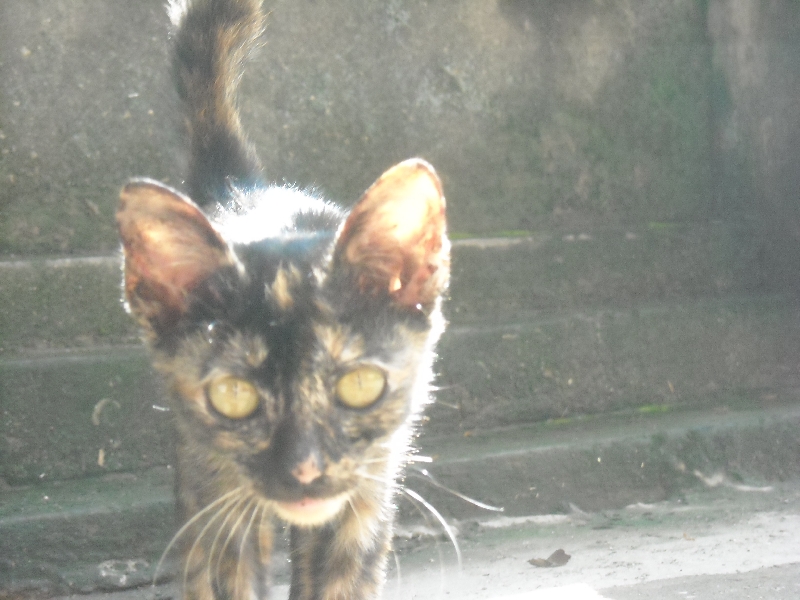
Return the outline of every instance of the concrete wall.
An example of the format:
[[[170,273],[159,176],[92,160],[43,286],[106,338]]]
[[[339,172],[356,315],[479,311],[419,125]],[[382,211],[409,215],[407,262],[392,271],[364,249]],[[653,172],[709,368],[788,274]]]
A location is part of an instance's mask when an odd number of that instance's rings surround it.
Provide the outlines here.
[[[711,0],[709,8],[709,29],[713,42],[713,63],[718,92],[729,95],[717,103],[715,156],[720,169],[718,180],[718,212],[723,215],[728,201],[749,206],[749,210],[758,217],[764,232],[764,257],[765,279],[774,287],[800,289],[798,270],[800,263],[800,41],[800,3],[789,0],[762,2],[755,0]]]
[[[446,308],[452,327],[442,346],[440,404],[432,409],[428,431],[441,432],[661,404],[712,406],[722,390],[752,391],[790,377],[799,352],[793,311],[782,301],[739,301],[739,297],[791,288],[797,232],[796,165],[798,74],[797,2],[645,1],[574,2],[506,0],[445,2],[354,0],[348,4],[266,1],[270,14],[265,43],[243,82],[242,116],[274,180],[321,187],[332,198],[349,204],[387,165],[418,154],[434,162],[444,180],[455,247],[451,296]],[[168,27],[162,0],[19,0],[0,3],[0,347],[3,477],[11,483],[34,481],[43,471],[62,478],[114,470],[134,470],[166,462],[169,430],[151,405],[160,402],[144,357],[136,352],[137,331],[120,307],[114,214],[119,186],[132,175],[151,176],[180,187],[186,157],[179,108],[168,75]],[[92,410],[106,397],[109,422],[95,425]],[[105,259],[62,261],[74,254],[106,255]],[[488,245],[473,236],[500,236]]]
[[[709,50],[704,3],[695,0],[576,2],[510,0],[435,2],[416,0],[357,0],[347,3],[266,1],[270,16],[264,47],[243,81],[243,117],[271,177],[304,186],[318,186],[335,200],[349,204],[388,166],[408,156],[423,155],[441,171],[450,203],[451,230],[464,233],[534,230],[577,221],[610,223],[692,221],[706,217],[710,195]],[[10,0],[0,5],[0,54],[3,76],[0,86],[0,211],[0,254],[106,253],[117,247],[112,218],[119,187],[129,176],[151,176],[179,185],[184,161],[180,118],[167,72],[167,21],[162,0]]]

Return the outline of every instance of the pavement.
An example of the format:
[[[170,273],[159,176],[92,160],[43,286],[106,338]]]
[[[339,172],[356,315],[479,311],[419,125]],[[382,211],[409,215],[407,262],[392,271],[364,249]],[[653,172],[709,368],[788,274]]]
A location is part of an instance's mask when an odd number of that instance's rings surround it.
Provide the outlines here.
[[[792,483],[760,487],[720,487],[696,490],[678,499],[649,504],[638,503],[616,510],[587,513],[576,509],[568,515],[547,515],[525,518],[496,518],[478,522],[460,536],[462,566],[459,570],[451,548],[425,548],[402,558],[402,578],[389,586],[387,598],[514,598],[520,600],[606,598],[616,600],[639,598],[723,598],[736,600],[799,598],[800,589],[800,485]],[[561,548],[570,558],[562,566],[535,566]]]
[[[650,504],[638,503],[614,510],[586,512],[576,507],[568,514],[533,515],[525,517],[490,516],[483,519],[451,520],[461,557],[459,565],[455,544],[433,528],[405,525],[399,529],[399,548],[384,595],[387,600],[433,599],[564,600],[694,599],[701,600],[794,600],[800,596],[800,482],[794,481],[765,486],[731,485],[703,486],[674,499]],[[112,593],[94,592],[91,600],[164,600],[175,596],[175,586],[169,584]],[[569,557],[565,564],[546,565],[547,559],[560,549]],[[277,600],[288,597],[288,585],[279,580],[272,596]]]

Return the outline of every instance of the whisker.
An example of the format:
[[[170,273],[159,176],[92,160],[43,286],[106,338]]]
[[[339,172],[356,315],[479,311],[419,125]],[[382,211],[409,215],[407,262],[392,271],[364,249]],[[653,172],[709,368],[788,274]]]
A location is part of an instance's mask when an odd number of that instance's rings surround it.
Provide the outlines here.
[[[465,495],[442,484],[436,480],[432,474],[426,469],[413,468],[408,471],[408,475],[416,476],[428,482],[437,488],[447,492],[475,506],[485,510],[497,512],[504,512],[504,507],[499,507],[487,504]]]
[[[209,504],[190,518],[176,533],[172,538],[163,552],[157,564],[153,577],[152,585],[156,586],[157,577],[160,570],[167,555],[181,536],[198,520],[205,514],[221,503],[223,503],[232,496],[240,492],[244,488],[240,487],[228,492]]]
[[[355,474],[365,479],[371,480],[386,485],[394,485],[394,481],[387,478],[383,478],[372,474],[361,471],[357,471]]]
[[[423,462],[424,463],[433,463],[433,458],[429,456],[417,455],[412,455],[406,456],[406,462],[409,463]]]
[[[459,388],[463,388],[463,384],[450,384],[448,385],[443,385],[439,386],[435,385],[429,387],[430,392],[435,392]],[[436,402],[438,403],[441,401],[437,399]]]
[[[363,524],[354,503],[353,504],[352,498],[348,495],[347,500],[347,501],[356,519],[359,523],[359,528],[363,530]]]
[[[262,507],[257,502],[256,505],[252,510],[252,514],[247,526],[242,535],[242,539],[239,547],[239,551],[237,561],[236,575],[235,577],[233,598],[238,598],[238,590],[240,578],[240,569],[243,562],[242,557],[244,552],[244,548],[254,521],[257,514]]]
[[[219,567],[224,553],[225,545],[216,556],[214,572],[214,576],[212,577],[211,561],[214,559],[216,546],[219,541],[222,534],[226,529],[226,526],[229,520],[236,515],[242,504],[248,503],[253,501],[247,494],[241,498],[232,506],[227,511],[227,515],[220,525],[210,547],[208,554],[207,566],[208,582],[210,587],[213,587],[213,583],[217,582],[219,578]],[[230,538],[230,534],[226,540]]]
[[[220,566],[224,555],[233,537],[243,521],[249,510],[252,503],[257,503],[257,500],[251,497],[246,508],[240,511],[238,517],[231,528],[229,530],[225,541],[219,552],[215,566],[214,573],[214,581],[219,581]]]
[[[436,538],[434,538],[434,542],[439,559],[440,573],[441,589],[444,590],[446,578],[444,557],[442,551],[440,541]],[[407,495],[408,500],[414,508],[423,518],[429,530],[433,530],[428,514],[423,511],[419,504],[411,495]]]
[[[392,552],[395,564],[396,571],[397,575],[397,589],[400,590],[402,586],[401,567],[398,553],[392,548]]]
[[[366,459],[368,458],[359,459],[359,463],[363,465],[370,464],[377,464],[382,463],[384,464],[388,462],[388,459],[384,457],[377,457],[379,458]]]
[[[406,487],[401,488],[403,492],[419,502],[438,520],[447,534],[455,549],[457,557],[459,569],[462,569],[462,557],[460,549],[454,533],[452,529],[441,514],[428,502],[416,492]]]
[[[217,520],[242,500],[234,497],[224,504],[208,521],[196,537],[189,551],[184,558],[185,563],[183,577],[183,589],[185,590],[187,585],[189,568],[192,556],[198,545],[206,533]],[[241,492],[242,488],[237,488]]]

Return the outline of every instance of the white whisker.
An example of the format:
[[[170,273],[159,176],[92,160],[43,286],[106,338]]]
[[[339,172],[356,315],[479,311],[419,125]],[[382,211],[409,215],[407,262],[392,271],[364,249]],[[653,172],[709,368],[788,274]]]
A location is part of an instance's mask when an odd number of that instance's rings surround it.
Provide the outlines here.
[[[229,530],[225,541],[219,552],[217,564],[214,570],[219,574],[219,568],[222,558],[226,551],[233,537],[235,536],[236,532],[242,523],[249,510],[249,506],[252,502],[256,502],[258,501],[251,498],[251,501],[245,509],[240,511],[237,519]]]
[[[404,493],[421,503],[427,510],[429,510],[440,523],[450,539],[456,552],[459,569],[462,569],[462,558],[460,548],[456,539],[455,534],[452,529],[441,514],[428,502],[416,492],[408,488],[401,488]]]
[[[434,538],[434,541],[439,560],[441,588],[444,590],[446,577],[444,557],[442,552],[441,545],[438,539]],[[411,495],[405,494],[411,504],[415,509],[423,518],[430,531],[433,530],[428,514],[424,512],[417,501]]]
[[[448,384],[450,385],[434,386],[430,386],[428,391],[436,392],[448,390],[452,389],[463,388],[462,384]],[[441,402],[441,400],[436,399],[437,404]]]
[[[395,564],[396,571],[397,575],[397,586],[398,590],[401,589],[401,567],[399,557],[397,552],[392,548],[392,552]]]
[[[223,503],[232,496],[240,492],[244,488],[240,487],[228,492],[209,504],[190,518],[176,533],[172,538],[163,552],[158,562],[154,572],[152,585],[156,586],[157,576],[161,568],[166,557],[174,545],[187,530],[190,527],[205,514],[221,503]]]
[[[353,503],[352,499],[349,495],[347,498],[347,502],[349,505],[356,519],[359,523],[360,529],[364,530],[363,529],[363,524],[354,503]]]
[[[406,456],[406,462],[411,463],[421,462],[424,463],[433,463],[433,458],[428,456],[418,455],[412,455],[414,454]]]
[[[489,511],[500,512],[504,512],[504,508],[491,505],[484,503],[465,495],[442,484],[436,480],[432,474],[426,469],[413,468],[408,471],[409,475],[416,476],[424,480],[438,488],[451,494],[475,506]]]
[[[183,588],[184,592],[187,586],[189,567],[191,561],[191,557],[206,533],[211,527],[222,515],[227,513],[232,508],[242,500],[234,497],[224,504],[208,521],[196,537],[189,551],[184,557]],[[241,492],[242,487],[237,490]]]
[[[244,561],[242,559],[244,552],[245,544],[247,543],[249,534],[256,516],[260,510],[263,510],[260,504],[256,502],[256,506],[252,509],[252,513],[249,521],[243,533],[238,552],[236,573],[235,577],[233,598],[238,598],[238,590],[240,578],[240,569]]]
[[[239,501],[228,509],[226,517],[220,525],[212,543],[208,555],[208,579],[210,587],[213,587],[213,583],[219,581],[219,570],[221,562],[231,536],[238,526],[243,514],[247,512],[247,508],[241,509],[242,504],[248,505],[255,501],[248,495],[242,497]],[[238,513],[240,515],[232,528],[227,529],[228,535],[222,547],[216,555],[216,559],[212,578],[212,573],[210,561],[214,559],[215,551],[216,546],[229,520]]]
[[[356,475],[365,479],[371,480],[386,485],[394,485],[394,481],[387,478],[383,478],[360,470],[356,472]]]
[[[374,464],[386,464],[388,461],[388,459],[384,457],[378,457],[380,458],[364,459],[360,459],[359,462],[361,465]]]

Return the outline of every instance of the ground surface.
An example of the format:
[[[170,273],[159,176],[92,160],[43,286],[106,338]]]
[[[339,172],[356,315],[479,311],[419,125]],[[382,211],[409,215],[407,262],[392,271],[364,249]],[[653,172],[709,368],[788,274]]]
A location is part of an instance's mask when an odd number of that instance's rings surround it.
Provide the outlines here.
[[[440,597],[475,598],[498,597],[582,585],[612,599],[647,598],[717,598],[740,599],[800,597],[800,486],[796,483],[759,488],[723,487],[686,494],[685,498],[648,505],[638,504],[621,510],[590,514],[576,511],[571,514],[534,517],[528,519],[492,519],[470,530],[462,523],[463,566],[459,571],[450,548],[442,548],[445,568],[440,567],[436,548],[427,548],[405,556],[401,583],[388,586],[391,599]],[[529,559],[546,558],[560,548],[572,557],[565,566],[540,569],[528,563]],[[574,587],[572,593],[563,592],[558,598],[582,598],[580,587]]]
[[[760,487],[730,484],[693,491],[679,499],[650,504],[635,504],[620,510],[586,513],[575,506],[571,514],[486,518],[453,522],[462,556],[460,568],[453,544],[440,535],[431,535],[433,527],[404,527],[399,534],[412,537],[399,540],[398,561],[401,576],[393,567],[385,594],[386,600],[503,598],[513,600],[666,599],[786,600],[800,598],[800,481]],[[94,593],[90,600],[161,600],[175,596],[172,584],[108,594]],[[530,565],[531,559],[545,559],[561,548],[571,557],[566,564],[549,568]],[[280,581],[274,590],[276,599],[286,598],[289,588]]]

